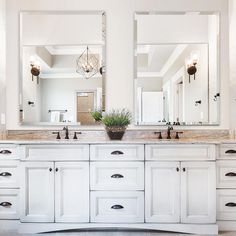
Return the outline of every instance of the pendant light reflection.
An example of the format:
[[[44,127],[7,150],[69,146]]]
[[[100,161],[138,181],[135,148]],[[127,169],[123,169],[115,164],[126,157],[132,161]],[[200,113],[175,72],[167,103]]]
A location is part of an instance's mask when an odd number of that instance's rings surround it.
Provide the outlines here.
[[[76,61],[76,72],[80,74],[86,79],[88,79],[92,77],[97,74],[100,70],[99,61],[97,57],[92,53],[91,52],[88,46],[87,47],[81,55],[80,55]]]

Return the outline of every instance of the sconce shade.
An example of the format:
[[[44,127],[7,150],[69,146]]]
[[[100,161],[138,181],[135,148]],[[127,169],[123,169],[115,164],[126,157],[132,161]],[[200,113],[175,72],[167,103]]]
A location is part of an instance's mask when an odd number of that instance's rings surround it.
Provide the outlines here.
[[[40,72],[40,70],[38,68],[34,67],[32,67],[31,70],[31,74],[34,76],[39,76]]]
[[[197,70],[196,66],[193,65],[191,66],[187,69],[188,74],[191,75],[195,75],[197,71]],[[195,79],[195,78],[194,77],[194,79]]]

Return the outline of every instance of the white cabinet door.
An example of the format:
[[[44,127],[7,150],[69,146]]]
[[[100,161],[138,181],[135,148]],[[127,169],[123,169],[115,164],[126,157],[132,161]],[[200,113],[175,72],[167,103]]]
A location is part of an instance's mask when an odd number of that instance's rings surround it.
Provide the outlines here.
[[[56,162],[55,165],[55,222],[89,222],[89,163],[83,162]]]
[[[54,166],[53,162],[25,162],[21,164],[21,173],[22,177],[21,186],[21,192],[20,196],[21,200],[21,207],[20,220],[23,222],[54,222]]]
[[[181,165],[181,219],[182,223],[216,223],[216,185],[215,166],[215,162],[182,162]]]
[[[146,222],[180,222],[180,162],[146,162],[146,170],[145,187],[145,214]]]

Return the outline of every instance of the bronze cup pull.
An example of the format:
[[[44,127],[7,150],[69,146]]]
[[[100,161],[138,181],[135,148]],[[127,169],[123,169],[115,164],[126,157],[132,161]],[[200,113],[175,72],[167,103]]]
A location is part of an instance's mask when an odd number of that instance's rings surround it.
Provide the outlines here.
[[[227,154],[236,154],[236,150],[234,150],[231,149],[224,152]]]
[[[118,150],[111,152],[111,155],[121,155],[125,154],[121,151]]]
[[[110,208],[113,209],[118,210],[121,209],[125,208],[121,205],[114,205]]]
[[[0,154],[11,154],[12,152],[8,150],[2,150],[1,149]]]
[[[0,206],[7,207],[11,206],[12,204],[9,202],[2,202],[1,201]]]
[[[120,178],[124,178],[124,176],[120,174],[114,174],[110,177],[113,178],[117,178],[115,179]]]
[[[0,172],[0,176],[7,177],[8,176],[12,176],[12,174],[8,172],[2,172],[1,174]]]

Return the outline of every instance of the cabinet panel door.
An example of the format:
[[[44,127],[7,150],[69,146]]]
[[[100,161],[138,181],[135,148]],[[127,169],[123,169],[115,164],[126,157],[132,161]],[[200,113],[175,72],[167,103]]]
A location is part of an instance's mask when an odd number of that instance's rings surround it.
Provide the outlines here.
[[[83,162],[57,162],[55,165],[55,218],[55,222],[89,222],[89,163]]]
[[[21,172],[22,176],[21,187],[21,207],[20,218],[22,222],[54,222],[54,166],[53,162],[25,162],[21,164]]]
[[[181,169],[182,172],[181,177],[181,219],[182,223],[216,223],[216,185],[215,166],[215,162],[181,162]]]
[[[145,195],[145,212],[146,222],[180,222],[180,162],[147,162],[146,165],[146,180]]]

